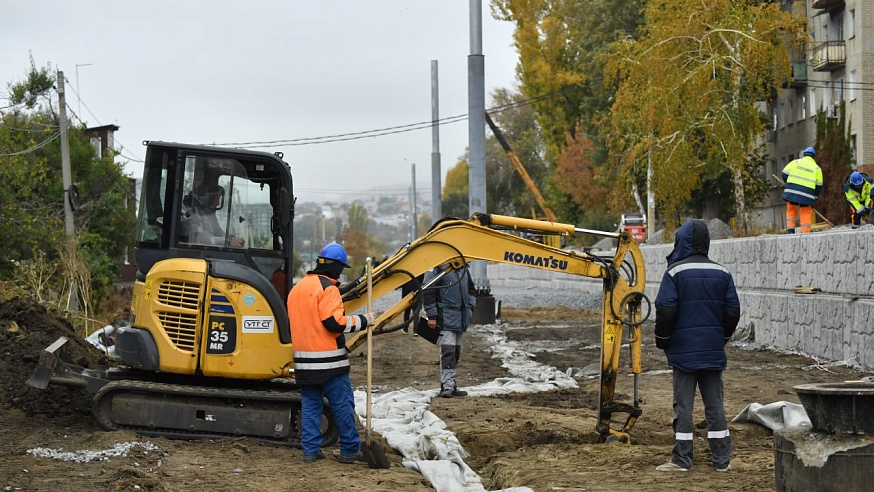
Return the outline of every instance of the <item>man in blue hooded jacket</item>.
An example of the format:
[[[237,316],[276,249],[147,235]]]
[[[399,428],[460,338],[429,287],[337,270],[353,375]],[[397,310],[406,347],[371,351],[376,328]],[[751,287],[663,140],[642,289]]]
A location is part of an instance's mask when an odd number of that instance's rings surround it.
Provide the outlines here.
[[[692,467],[693,447],[693,408],[696,386],[700,392],[704,404],[708,438],[712,461],[717,471],[728,471],[730,467],[731,443],[725,415],[722,374],[728,364],[724,346],[734,333],[740,318],[740,305],[732,275],[723,267],[708,258],[710,238],[706,223],[700,220],[687,220],[676,233],[674,248],[667,258],[668,266],[663,276],[656,300],[656,346],[665,351],[669,365],[673,368],[673,427],[675,438],[671,461],[656,468],[660,471],[687,471]]]

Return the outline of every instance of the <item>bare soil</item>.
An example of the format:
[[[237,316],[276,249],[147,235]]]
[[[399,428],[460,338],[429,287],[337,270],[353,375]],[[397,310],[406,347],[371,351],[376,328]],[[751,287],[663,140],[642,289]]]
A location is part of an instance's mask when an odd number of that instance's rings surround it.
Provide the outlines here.
[[[61,335],[76,338],[70,324],[30,301],[17,299],[0,304],[0,489],[68,492],[85,490],[210,491],[427,491],[433,488],[420,474],[402,467],[402,456],[386,448],[392,466],[388,470],[370,469],[365,465],[343,465],[332,459],[304,465],[300,451],[241,438],[192,441],[143,438],[129,432],[104,432],[90,416],[90,398],[81,391],[52,387],[42,392],[24,385],[37,363],[39,352]],[[641,389],[643,414],[632,431],[632,444],[596,444],[597,379],[584,380],[579,388],[500,397],[433,399],[430,409],[452,429],[470,455],[466,462],[480,475],[487,490],[525,486],[537,491],[683,490],[689,492],[774,490],[774,455],[772,431],[755,424],[730,423],[734,450],[731,472],[717,474],[710,463],[704,429],[696,429],[694,467],[689,473],[658,473],[654,467],[669,460],[672,443],[671,377],[662,352],[654,348],[651,325],[644,327],[643,370]],[[731,418],[752,402],[799,401],[791,387],[800,384],[857,379],[865,374],[843,366],[825,368],[806,357],[728,346],[729,367],[725,374],[726,412]],[[536,361],[564,370],[599,362],[600,318],[585,312],[563,308],[515,309],[504,307],[501,320],[508,328],[508,339],[553,346],[554,350],[536,352]],[[439,385],[436,348],[420,338],[396,333],[374,339],[374,384],[382,391],[405,388],[434,389]],[[458,378],[461,386],[479,384],[507,374],[482,338],[467,335]],[[157,449],[133,447],[127,455],[82,463],[35,456],[27,451],[36,448],[101,451],[131,441],[152,443]],[[108,361],[83,342],[76,342],[72,354],[80,365],[103,368]],[[360,350],[353,355],[353,384],[364,386],[366,358]],[[629,402],[632,377],[619,378],[618,398]],[[696,402],[696,421],[704,420],[700,400]],[[336,447],[327,450],[329,455],[338,453]]]

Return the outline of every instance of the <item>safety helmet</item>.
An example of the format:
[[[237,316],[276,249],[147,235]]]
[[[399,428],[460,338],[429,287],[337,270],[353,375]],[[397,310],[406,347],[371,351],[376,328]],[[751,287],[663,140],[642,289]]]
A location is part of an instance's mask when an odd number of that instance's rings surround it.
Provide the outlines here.
[[[859,186],[863,185],[864,179],[861,173],[857,172],[853,172],[850,176],[850,181],[851,185],[855,186]]]
[[[346,251],[340,244],[334,243],[330,243],[322,248],[318,256],[319,258],[336,261],[343,264],[344,268],[350,268]]]
[[[812,157],[815,157],[816,153],[815,149],[812,147],[806,147],[808,148],[804,149],[803,154],[804,156],[809,155]]]

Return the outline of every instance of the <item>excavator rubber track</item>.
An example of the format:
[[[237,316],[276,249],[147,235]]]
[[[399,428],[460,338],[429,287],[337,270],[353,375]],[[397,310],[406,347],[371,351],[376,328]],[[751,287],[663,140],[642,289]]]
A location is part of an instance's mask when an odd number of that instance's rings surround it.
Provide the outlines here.
[[[93,413],[99,425],[106,430],[131,430],[143,435],[179,439],[217,438],[240,436],[292,447],[300,447],[300,423],[301,403],[299,392],[288,390],[254,390],[181,385],[132,380],[120,380],[107,383],[94,396]],[[323,446],[330,446],[338,441],[338,434],[330,407],[325,403],[322,420]]]

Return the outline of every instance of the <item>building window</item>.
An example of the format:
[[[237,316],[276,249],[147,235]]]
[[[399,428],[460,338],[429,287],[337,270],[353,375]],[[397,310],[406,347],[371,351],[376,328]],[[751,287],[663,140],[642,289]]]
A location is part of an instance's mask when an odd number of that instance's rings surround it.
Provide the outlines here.
[[[833,90],[831,82],[825,81],[823,84],[823,102],[822,100],[824,110],[828,111],[830,107],[833,103]]]
[[[776,108],[772,113],[772,130],[776,131],[778,127],[778,118]]]
[[[852,134],[850,137],[850,144],[851,160],[854,161],[857,154],[857,146],[856,148],[857,143],[857,139],[856,134]]]
[[[810,94],[810,112],[811,116],[815,116],[817,112],[818,109],[816,101],[816,91],[815,89],[811,89]]]
[[[786,119],[788,125],[792,125],[795,121],[796,115],[794,107],[794,99],[790,98],[788,101],[788,114]]]
[[[855,36],[855,9],[851,9],[848,13],[846,30],[847,32],[847,39],[853,39]]]
[[[849,76],[847,91],[848,95],[848,100],[852,101],[856,100],[856,69],[850,71]]]
[[[802,95],[801,98],[800,110],[799,121],[803,121],[806,117],[807,109],[806,105],[807,101],[806,95]]]
[[[844,39],[843,12],[842,14],[835,15],[833,24],[834,28],[834,36],[835,34],[834,41],[843,41]]]
[[[781,129],[785,128],[785,120],[786,122],[785,113],[785,107],[784,103],[780,103],[779,108],[779,113],[778,117],[779,127]]]
[[[102,158],[102,139],[98,136],[94,136],[96,137],[91,137],[90,142],[95,151],[96,156],[98,159]]]

